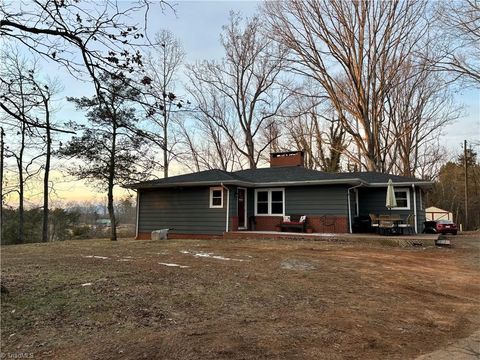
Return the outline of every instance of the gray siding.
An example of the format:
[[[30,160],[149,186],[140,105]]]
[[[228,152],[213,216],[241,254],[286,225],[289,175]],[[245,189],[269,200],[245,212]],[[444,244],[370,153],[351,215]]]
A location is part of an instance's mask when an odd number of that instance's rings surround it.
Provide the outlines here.
[[[209,187],[187,187],[185,188],[178,188],[147,190],[141,190],[140,194],[139,209],[139,232],[150,232],[154,230],[165,228],[173,228],[172,233],[199,234],[221,234],[225,231],[226,209],[226,191],[224,191],[224,208],[209,208]]]
[[[348,212],[347,195],[347,186],[306,186],[304,187],[289,187],[285,188],[285,199],[286,197],[285,210],[287,215],[292,214],[319,215],[340,215],[347,216]]]
[[[405,218],[410,214],[414,214],[414,207],[413,190],[410,186],[410,210],[388,210],[385,205],[386,199],[386,187],[373,187],[371,188],[359,188],[359,205],[360,215],[367,216],[370,214],[397,214],[404,218]],[[422,191],[418,188],[416,188],[417,214],[417,224],[419,233],[423,232],[423,223],[425,220],[425,210],[421,208],[419,191]],[[424,196],[422,196],[422,200],[424,200]]]
[[[424,222],[426,221],[425,204],[425,195],[423,191],[419,188],[417,190],[417,207],[418,227],[418,231],[419,233],[423,232],[424,226]],[[420,193],[422,192],[421,197],[420,199]],[[422,203],[420,201],[421,199]]]
[[[237,187],[235,186],[229,186],[230,194],[229,193],[230,207],[230,214],[229,212],[230,217],[235,216],[237,216],[238,209],[237,208]]]

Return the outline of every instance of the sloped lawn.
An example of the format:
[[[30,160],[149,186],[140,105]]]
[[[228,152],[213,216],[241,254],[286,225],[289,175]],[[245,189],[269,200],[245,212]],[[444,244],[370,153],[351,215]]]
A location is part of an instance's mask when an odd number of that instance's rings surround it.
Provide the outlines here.
[[[479,238],[457,237],[452,248],[405,249],[319,242],[222,240],[208,241],[193,240],[145,241],[124,240],[113,243],[107,240],[92,240],[2,247],[2,282],[10,293],[2,295],[1,322],[3,355],[25,354],[34,358],[71,359],[153,359],[280,359],[405,359],[438,349],[479,329],[480,281]]]

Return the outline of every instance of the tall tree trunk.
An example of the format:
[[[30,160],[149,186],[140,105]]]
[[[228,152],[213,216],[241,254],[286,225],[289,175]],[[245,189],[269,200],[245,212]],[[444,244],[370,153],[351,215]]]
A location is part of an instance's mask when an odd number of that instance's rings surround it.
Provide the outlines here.
[[[43,190],[43,217],[42,238],[42,242],[49,242],[49,178],[50,167],[51,153],[51,142],[50,115],[48,105],[48,101],[44,100],[45,109],[46,113],[45,115],[46,123],[46,156],[44,173]]]
[[[19,173],[19,215],[18,238],[18,243],[24,243],[24,225],[25,221],[24,214],[24,187],[23,160],[23,156],[25,145],[25,132],[26,128],[25,123],[22,123],[21,132],[22,130],[21,141],[21,146],[19,154],[17,158],[17,165]]]
[[[0,244],[4,243],[3,242],[3,180],[4,160],[4,136],[5,134],[3,128],[0,127]]]
[[[250,128],[247,128],[246,132],[245,130],[246,142],[247,152],[249,164],[249,168],[252,169],[256,169],[257,167],[257,163],[255,157],[255,146],[252,134]]]
[[[115,174],[115,163],[116,145],[117,127],[115,123],[113,125],[112,144],[110,162],[109,168],[108,187],[107,209],[109,214],[111,231],[110,238],[111,241],[117,241],[116,222],[114,210],[114,204],[113,193]]]
[[[163,153],[163,158],[164,174],[164,178],[167,178],[169,175],[169,171],[168,150],[168,117],[166,109],[167,104],[164,101],[163,124],[163,133],[164,139],[163,144],[164,142]]]

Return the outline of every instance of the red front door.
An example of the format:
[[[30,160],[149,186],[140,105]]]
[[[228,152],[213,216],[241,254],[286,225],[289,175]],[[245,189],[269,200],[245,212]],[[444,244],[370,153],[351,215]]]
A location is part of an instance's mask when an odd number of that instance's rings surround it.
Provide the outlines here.
[[[245,214],[246,210],[246,189],[242,188],[238,188],[237,191],[237,196],[238,200],[237,201],[238,225],[239,229],[245,229],[246,227],[246,218]]]

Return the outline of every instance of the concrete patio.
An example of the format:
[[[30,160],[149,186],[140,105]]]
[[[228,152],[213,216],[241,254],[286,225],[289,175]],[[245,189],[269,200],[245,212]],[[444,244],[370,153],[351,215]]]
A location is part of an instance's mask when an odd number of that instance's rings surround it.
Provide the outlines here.
[[[403,235],[387,236],[369,233],[309,233],[287,232],[263,231],[233,231],[223,233],[223,238],[228,239],[259,239],[266,240],[270,239],[274,240],[278,239],[291,240],[300,240],[342,242],[346,242],[372,244],[378,244],[403,247],[414,246],[435,246],[435,242],[439,236],[438,234],[421,234]]]

